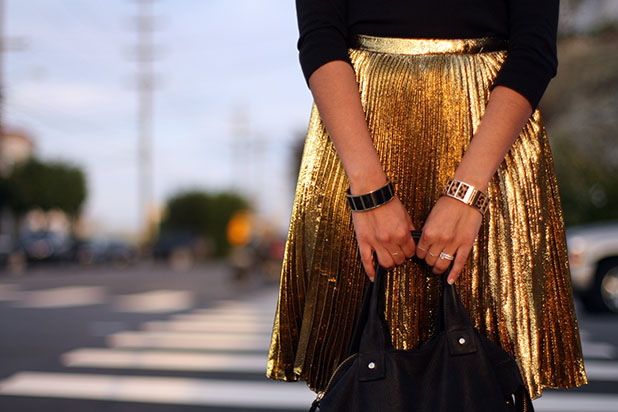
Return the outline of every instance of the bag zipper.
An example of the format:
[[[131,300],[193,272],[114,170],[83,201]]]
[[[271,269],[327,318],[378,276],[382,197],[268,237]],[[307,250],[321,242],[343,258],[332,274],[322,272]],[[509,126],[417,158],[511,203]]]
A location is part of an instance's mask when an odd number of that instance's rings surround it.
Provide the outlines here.
[[[335,369],[330,378],[324,390],[318,392],[313,404],[317,405],[322,400],[326,393],[329,389],[333,382],[334,378],[338,372],[343,366],[347,362],[359,354],[356,353],[349,356],[341,362],[337,368]]]

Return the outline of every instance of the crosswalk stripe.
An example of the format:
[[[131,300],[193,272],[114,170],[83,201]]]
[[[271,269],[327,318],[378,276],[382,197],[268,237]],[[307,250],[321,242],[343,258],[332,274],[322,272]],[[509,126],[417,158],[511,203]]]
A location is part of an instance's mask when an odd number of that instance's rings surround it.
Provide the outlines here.
[[[228,354],[211,354],[200,352],[195,353],[185,352],[156,351],[150,350],[144,351],[90,348],[81,348],[69,352],[62,355],[62,361],[65,366],[74,367],[90,367],[166,370],[215,371],[254,372],[260,373],[265,371],[266,355]],[[590,381],[613,381],[618,380],[618,363],[611,362],[586,361],[586,370]]]
[[[172,404],[280,409],[293,409],[306,410],[314,396],[304,385],[272,382],[251,382],[154,377],[33,372],[20,372],[0,382],[0,395],[51,397]],[[538,412],[579,412],[583,411],[606,412],[616,412],[618,403],[618,395],[578,393],[547,393],[533,403]]]
[[[113,347],[132,347],[155,348],[180,349],[211,350],[236,351],[264,351],[268,350],[269,342],[268,336],[257,336],[238,334],[221,334],[166,332],[147,332],[119,332],[108,336],[108,344]]]
[[[618,381],[618,362],[598,361],[584,359],[584,364],[587,375],[590,380],[601,381]],[[618,412],[618,403],[617,405],[617,412]]]
[[[582,340],[582,350],[584,358],[599,359],[615,359],[618,355],[618,348],[612,344],[601,342],[593,342],[585,340]]]
[[[199,308],[192,311],[192,313],[199,314],[220,314],[225,313],[243,315],[257,315],[264,316],[273,317],[275,313],[275,308],[272,309],[249,305],[247,305],[240,307],[229,306],[218,306],[211,308]]]
[[[223,313],[213,313],[203,314],[190,313],[186,314],[178,314],[171,317],[171,320],[203,322],[219,321],[217,322],[225,321],[230,323],[241,322],[251,322],[263,324],[272,324],[274,316],[267,317],[256,314],[245,314]]]
[[[591,393],[547,393],[533,402],[535,410],[539,412],[580,412],[584,411],[605,412],[618,412],[618,395],[614,395]]]
[[[0,395],[48,397],[170,404],[187,405],[199,405],[275,409],[292,409],[307,410],[315,395],[302,384],[286,384],[278,382],[252,382],[160,377],[151,377],[116,375],[72,374],[33,372],[20,372],[0,382]]]
[[[108,348],[79,348],[61,355],[62,365],[68,368],[99,368],[102,374],[31,372],[20,372],[0,382],[0,395],[47,397],[169,404],[232,407],[247,409],[291,410],[306,411],[315,395],[302,384],[247,380],[255,374],[264,374],[266,367],[266,358],[275,311],[276,295],[271,294],[241,301],[232,300],[218,302],[214,307],[193,309],[190,313],[176,314],[163,321],[143,322],[140,331],[117,332],[107,336]],[[29,291],[18,290],[14,285],[0,285],[0,301],[13,301],[12,306],[49,308],[79,306],[104,302],[107,298],[107,289],[103,287],[71,287]],[[618,412],[618,394],[580,392],[546,391],[543,397],[534,401],[535,409],[540,412]],[[174,290],[159,290],[144,293],[111,297],[112,308],[128,312],[164,313],[189,309],[193,306],[193,293]],[[594,382],[618,382],[618,347],[609,343],[589,341],[590,336],[582,330],[582,344],[588,378]],[[108,369],[139,371],[229,372],[239,375],[239,380],[195,379],[178,377],[117,375],[103,374]]]
[[[63,365],[70,367],[119,368],[128,369],[138,369],[157,370],[239,372],[250,373],[266,373],[266,355],[226,354],[216,354],[160,351],[138,351],[111,349],[82,348],[65,353],[61,358]]]
[[[278,293],[267,293],[259,296],[255,296],[241,300],[237,299],[225,299],[217,301],[217,307],[234,308],[252,308],[257,307],[265,309],[272,308],[273,312],[277,305]]]
[[[116,311],[123,312],[152,313],[165,313],[186,310],[193,307],[195,299],[193,292],[179,290],[154,290],[135,294],[115,296],[112,302],[112,306]]]
[[[150,331],[167,331],[190,332],[212,332],[227,333],[269,335],[272,331],[272,323],[239,322],[231,323],[224,320],[218,321],[201,322],[189,321],[153,321],[142,323],[142,329]]]
[[[104,303],[106,298],[107,290],[105,287],[97,286],[69,286],[42,290],[26,291],[21,292],[20,300],[14,303],[14,306],[22,308],[65,308],[79,306],[86,306]]]
[[[21,297],[21,293],[18,286],[13,284],[0,284],[0,302],[5,301],[12,301],[17,300]]]

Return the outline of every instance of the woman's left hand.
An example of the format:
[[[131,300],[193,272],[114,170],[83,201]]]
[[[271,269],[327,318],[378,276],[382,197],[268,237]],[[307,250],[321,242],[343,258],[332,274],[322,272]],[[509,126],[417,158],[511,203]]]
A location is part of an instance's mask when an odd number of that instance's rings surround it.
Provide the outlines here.
[[[460,201],[443,195],[436,203],[432,209],[422,229],[422,235],[416,247],[416,253],[418,257],[425,260],[428,265],[433,267],[433,274],[443,274],[450,265],[452,261],[440,257],[441,252],[455,257],[452,268],[447,280],[449,284],[453,284],[458,278],[469,255],[480,228],[483,216],[478,210]]]

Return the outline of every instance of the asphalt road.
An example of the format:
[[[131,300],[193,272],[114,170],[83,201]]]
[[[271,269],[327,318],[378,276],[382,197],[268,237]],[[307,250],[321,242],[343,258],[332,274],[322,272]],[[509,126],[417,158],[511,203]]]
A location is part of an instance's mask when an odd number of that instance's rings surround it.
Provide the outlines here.
[[[214,263],[183,272],[174,272],[163,266],[144,265],[125,268],[101,267],[39,267],[18,278],[0,274],[0,412],[35,411],[184,412],[193,411],[259,412],[276,410],[293,412],[307,410],[313,396],[303,385],[274,383],[263,377],[276,297],[276,285],[255,278],[238,283],[224,263]],[[569,391],[549,391],[534,404],[538,411],[562,411],[595,412],[618,411],[618,315],[593,315],[578,311],[586,361],[591,383],[585,387]]]

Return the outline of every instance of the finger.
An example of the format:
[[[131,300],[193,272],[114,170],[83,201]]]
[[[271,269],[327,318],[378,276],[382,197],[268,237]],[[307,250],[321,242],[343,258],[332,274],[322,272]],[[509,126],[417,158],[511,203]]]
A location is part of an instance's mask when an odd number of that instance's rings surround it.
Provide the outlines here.
[[[394,258],[391,254],[386,248],[380,246],[375,248],[379,264],[384,268],[386,269],[390,269],[395,266],[395,262],[393,258]]]
[[[457,251],[455,255],[455,260],[453,261],[453,265],[447,279],[447,282],[452,285],[457,280],[461,273],[471,250],[471,247],[461,246]]]
[[[415,245],[411,235],[409,235],[409,239],[404,243],[400,246],[405,258],[412,258],[415,254],[416,250],[415,249]]]
[[[406,215],[408,224],[408,228],[411,232],[411,230],[415,230],[415,227],[413,223],[409,214],[407,212]]]
[[[400,265],[405,261],[406,257],[405,253],[402,249],[398,247],[399,248],[393,248],[393,250],[389,251],[393,260],[395,265]]]
[[[362,263],[366,273],[369,279],[373,282],[375,278],[375,272],[374,263],[372,257],[372,251],[371,246],[367,244],[363,246],[359,245],[360,254]]]
[[[445,249],[439,254],[435,265],[432,271],[435,274],[441,274],[445,272],[452,263],[454,259],[450,259],[445,255],[455,256],[455,251],[450,251],[449,249]]]
[[[430,244],[427,240],[423,233],[416,246],[416,254],[418,258],[423,259],[427,256],[427,254]]]
[[[425,259],[426,263],[433,268],[436,264],[438,260],[439,255],[443,249],[443,246],[438,244],[432,244],[426,254]]]
[[[408,252],[408,250],[404,249],[404,252],[406,252],[406,256],[411,259],[416,253],[416,243],[410,233],[411,243],[411,248]],[[406,214],[408,222],[409,231],[411,231],[416,230],[414,225],[409,214]],[[409,251],[409,255],[407,254]]]

